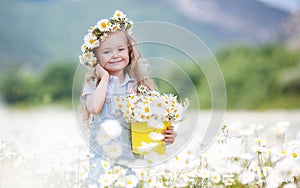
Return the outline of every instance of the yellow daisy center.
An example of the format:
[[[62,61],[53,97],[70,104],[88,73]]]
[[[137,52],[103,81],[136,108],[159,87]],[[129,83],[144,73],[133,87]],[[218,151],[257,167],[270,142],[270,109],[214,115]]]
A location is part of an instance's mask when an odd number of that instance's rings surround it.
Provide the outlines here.
[[[94,58],[91,62],[93,63],[91,64],[94,64],[98,61],[95,59]]]
[[[298,154],[294,152],[293,151],[292,156],[293,158],[297,158],[298,156]]]
[[[94,39],[90,39],[89,42],[91,44],[92,44],[96,41]]]
[[[114,31],[118,30],[118,26],[114,26],[113,29]]]
[[[106,28],[107,24],[104,22],[102,22],[101,25],[102,28]]]

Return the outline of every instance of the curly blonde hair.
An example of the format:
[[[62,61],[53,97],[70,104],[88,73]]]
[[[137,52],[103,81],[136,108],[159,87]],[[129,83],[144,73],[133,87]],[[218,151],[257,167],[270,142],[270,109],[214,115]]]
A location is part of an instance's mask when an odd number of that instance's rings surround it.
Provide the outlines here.
[[[128,45],[129,57],[129,62],[125,69],[124,68],[124,73],[128,73],[130,77],[134,80],[134,91],[138,93],[137,87],[142,84],[143,85],[147,86],[150,90],[157,90],[157,88],[153,80],[154,79],[152,79],[148,77],[149,67],[147,62],[143,60],[139,46],[136,43],[135,39],[131,36],[129,35],[127,31],[122,31],[125,32],[126,40],[126,41]],[[95,82],[97,79],[96,71],[95,68],[92,72],[92,73],[87,74],[84,82],[83,87],[83,89],[86,84],[88,85],[92,88],[96,88],[100,81],[99,79],[95,86]],[[87,110],[86,106],[82,101],[81,104],[84,112],[83,115],[83,120],[89,124],[90,118],[91,120],[91,115],[89,111]],[[96,55],[94,49],[93,53]]]

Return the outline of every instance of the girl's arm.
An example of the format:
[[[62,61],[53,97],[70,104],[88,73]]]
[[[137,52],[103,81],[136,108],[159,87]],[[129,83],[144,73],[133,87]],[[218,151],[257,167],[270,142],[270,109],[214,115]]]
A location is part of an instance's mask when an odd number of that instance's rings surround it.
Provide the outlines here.
[[[90,95],[87,95],[86,106],[88,111],[93,114],[98,114],[101,112],[103,105],[105,101],[108,83],[109,81],[109,75],[107,71],[102,68],[98,63],[96,66],[96,74],[98,78],[100,81],[98,85],[97,84],[96,89],[94,93]]]

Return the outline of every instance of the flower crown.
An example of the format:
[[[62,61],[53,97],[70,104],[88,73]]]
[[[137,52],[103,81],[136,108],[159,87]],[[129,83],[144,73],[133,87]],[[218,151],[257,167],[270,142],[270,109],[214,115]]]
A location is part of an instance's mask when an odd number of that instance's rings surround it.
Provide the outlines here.
[[[87,67],[95,67],[96,65],[97,60],[93,53],[93,49],[99,46],[99,41],[104,41],[107,37],[109,32],[113,32],[119,30],[127,31],[133,28],[133,22],[127,18],[125,14],[121,11],[117,9],[114,13],[113,18],[112,16],[109,20],[107,19],[100,19],[95,26],[91,27],[88,31],[88,32],[89,33],[84,36],[84,41],[81,47],[82,55],[79,56],[80,62],[82,64],[86,66]]]

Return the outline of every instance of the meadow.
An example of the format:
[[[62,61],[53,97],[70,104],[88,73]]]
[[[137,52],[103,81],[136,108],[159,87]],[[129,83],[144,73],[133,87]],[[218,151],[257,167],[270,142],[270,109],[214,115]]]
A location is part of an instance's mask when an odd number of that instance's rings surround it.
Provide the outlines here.
[[[110,164],[107,169],[107,174],[98,180],[112,187],[119,185],[131,187],[138,181],[142,187],[299,187],[300,173],[299,163],[300,139],[300,110],[288,111],[284,110],[262,111],[226,111],[218,135],[208,150],[203,151],[199,150],[204,133],[210,119],[210,111],[199,111],[198,132],[194,134],[187,146],[178,153],[162,164],[147,168],[135,168],[135,176],[125,175],[125,171]],[[88,147],[77,126],[74,112],[60,107],[41,107],[24,111],[1,107],[0,128],[0,187],[6,188],[21,187],[87,187],[87,180],[89,165],[89,156]],[[191,136],[185,129],[186,124],[177,130],[178,136],[174,145],[181,144],[183,139]],[[148,159],[149,164],[154,159]]]

